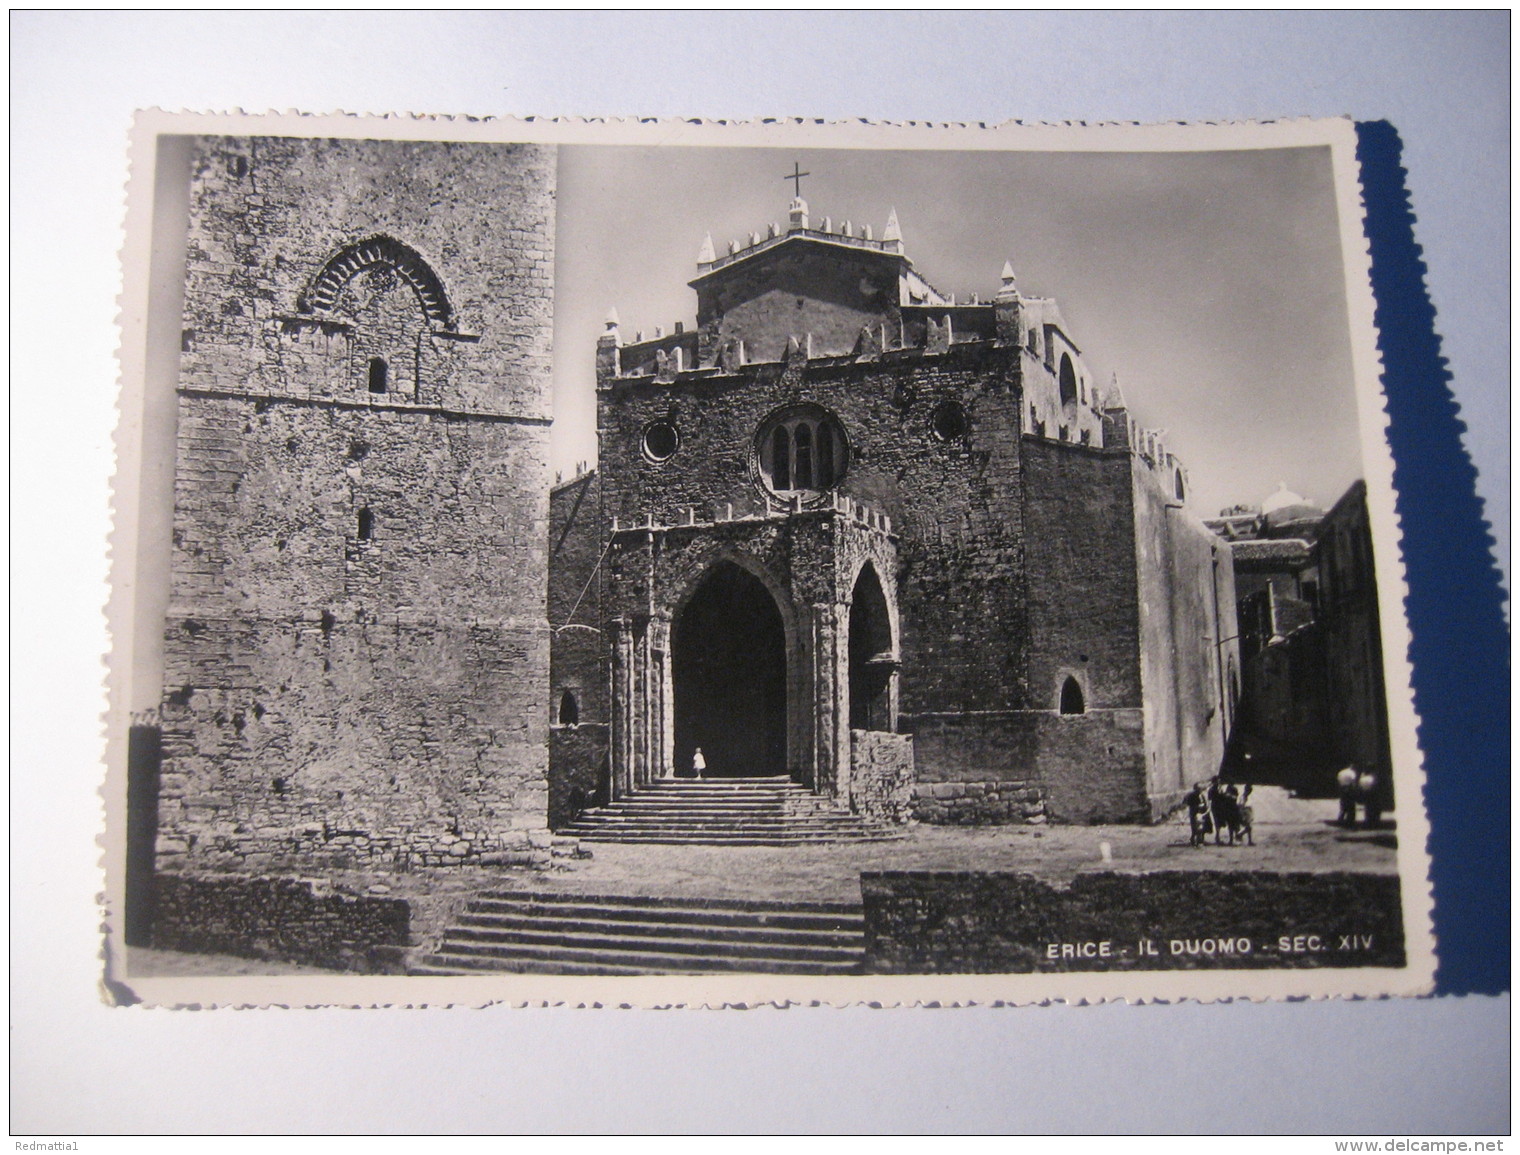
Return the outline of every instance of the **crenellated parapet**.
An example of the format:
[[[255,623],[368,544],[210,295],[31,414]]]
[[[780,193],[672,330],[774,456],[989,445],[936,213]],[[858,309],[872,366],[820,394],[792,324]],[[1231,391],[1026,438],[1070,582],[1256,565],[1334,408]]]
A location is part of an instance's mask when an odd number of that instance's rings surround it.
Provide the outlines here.
[[[1106,386],[1096,381],[1054,299],[1020,292],[1011,262],[1004,262],[996,290],[964,299],[940,291],[918,274],[906,256],[895,209],[879,239],[868,226],[811,217],[806,201],[793,200],[786,227],[775,224],[730,243],[724,254],[705,236],[698,253],[698,320],[694,327],[678,320],[668,330],[636,331],[626,343],[614,312],[598,347],[598,385],[670,385],[738,375],[762,376],[855,363],[932,365],[945,358],[980,350],[1006,362],[1005,376],[1017,381],[1022,398],[1017,425],[1022,435],[1097,450],[1127,450],[1178,501],[1188,492],[1185,469],[1167,449],[1163,433],[1138,427],[1128,413],[1116,380]]]
[[[691,505],[684,508],[682,517],[668,524],[657,522],[651,513],[629,521],[611,518],[610,530],[615,541],[683,530],[712,530],[718,527],[781,521],[794,517],[829,520],[865,532],[877,534],[886,539],[895,540],[892,517],[870,503],[839,493],[831,493],[821,506],[814,502],[805,502],[799,494],[786,501],[769,494],[763,507],[744,509],[731,502],[702,507]]]

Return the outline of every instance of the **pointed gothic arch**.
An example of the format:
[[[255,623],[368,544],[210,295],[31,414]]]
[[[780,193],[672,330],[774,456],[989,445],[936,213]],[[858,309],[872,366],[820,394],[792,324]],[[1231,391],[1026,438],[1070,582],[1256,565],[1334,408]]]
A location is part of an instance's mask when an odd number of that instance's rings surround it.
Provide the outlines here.
[[[376,266],[389,268],[413,290],[428,321],[451,331],[455,326],[453,311],[442,282],[422,256],[409,246],[388,236],[381,235],[365,239],[347,246],[329,259],[302,295],[299,306],[303,312],[326,311],[334,307],[345,286],[357,275]]]
[[[892,614],[883,585],[873,563],[868,561],[861,567],[853,588],[848,624],[849,700],[849,724],[851,729],[892,731],[896,725],[893,715],[893,685],[898,665]]]
[[[774,776],[788,773],[788,680],[787,632],[781,606],[765,583],[746,567],[724,558],[707,569],[673,619],[670,654],[673,695],[673,756],[676,775],[699,774],[717,778]]]

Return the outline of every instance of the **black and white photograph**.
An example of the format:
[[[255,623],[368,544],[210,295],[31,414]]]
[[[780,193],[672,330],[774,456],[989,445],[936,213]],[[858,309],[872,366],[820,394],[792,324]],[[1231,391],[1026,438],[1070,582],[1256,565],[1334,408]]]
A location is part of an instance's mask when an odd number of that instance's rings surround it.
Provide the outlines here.
[[[1402,647],[1400,583],[1358,222],[1346,219],[1350,122],[953,139],[797,132],[761,147],[716,131],[684,144],[510,138],[384,138],[245,117],[235,131],[208,119],[139,132],[154,175],[129,608],[130,645],[117,655],[120,885],[111,976],[152,1001],[206,978],[393,976],[465,991],[602,990],[612,978],[664,976],[653,998],[809,992],[848,1002],[890,990],[992,990],[1010,1002],[1057,992],[1390,993],[1419,991],[1431,972],[1419,775]]]
[[[1509,1125],[1509,14],[1501,11],[785,10],[19,10],[11,13],[11,1130],[19,1148],[184,1147],[288,1133],[337,1147],[507,1135],[1006,1135],[1039,1152],[1103,1136],[1370,1151],[1497,1150]]]

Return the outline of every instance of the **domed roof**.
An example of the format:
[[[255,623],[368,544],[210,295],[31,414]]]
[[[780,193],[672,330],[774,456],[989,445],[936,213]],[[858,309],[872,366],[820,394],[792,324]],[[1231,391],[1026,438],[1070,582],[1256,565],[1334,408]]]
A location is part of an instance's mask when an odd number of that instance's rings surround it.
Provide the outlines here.
[[[1323,516],[1325,511],[1307,498],[1288,490],[1285,483],[1280,482],[1278,490],[1262,502],[1261,508],[1264,519],[1269,526],[1279,526],[1286,523],[1307,520],[1317,520]]]
[[[1287,489],[1285,482],[1280,482],[1277,491],[1266,498],[1261,504],[1262,514],[1269,514],[1290,506],[1303,506],[1311,504],[1304,497]]]

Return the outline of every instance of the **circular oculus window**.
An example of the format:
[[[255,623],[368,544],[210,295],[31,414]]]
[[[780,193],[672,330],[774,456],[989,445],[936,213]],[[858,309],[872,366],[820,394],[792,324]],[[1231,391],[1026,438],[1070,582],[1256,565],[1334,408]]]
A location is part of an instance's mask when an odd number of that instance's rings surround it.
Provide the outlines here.
[[[663,462],[673,456],[679,447],[680,439],[676,427],[668,420],[658,420],[646,426],[643,436],[643,447],[645,454],[652,462]]]
[[[939,440],[946,442],[959,439],[965,435],[968,422],[966,411],[959,402],[946,400],[936,407],[931,417],[931,427],[934,434]]]
[[[789,407],[772,414],[761,426],[756,435],[755,450],[758,471],[767,489],[778,494],[819,494],[834,488],[844,479],[849,463],[849,446],[840,422],[833,414],[817,405],[806,404]]]

